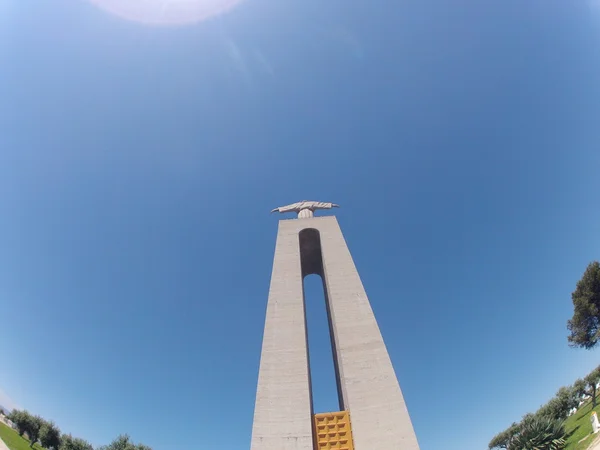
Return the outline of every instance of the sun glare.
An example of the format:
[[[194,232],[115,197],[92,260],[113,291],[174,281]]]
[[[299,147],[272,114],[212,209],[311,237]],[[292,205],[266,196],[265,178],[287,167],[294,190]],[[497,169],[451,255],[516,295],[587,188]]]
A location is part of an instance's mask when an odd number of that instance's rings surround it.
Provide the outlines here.
[[[242,0],[89,0],[94,4],[105,10],[128,20],[157,25],[178,25],[198,22],[227,11]]]

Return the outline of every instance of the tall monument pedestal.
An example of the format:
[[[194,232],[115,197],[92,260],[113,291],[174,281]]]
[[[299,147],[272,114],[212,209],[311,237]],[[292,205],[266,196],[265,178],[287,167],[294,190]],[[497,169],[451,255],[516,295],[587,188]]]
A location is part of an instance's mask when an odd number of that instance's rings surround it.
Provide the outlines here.
[[[367,296],[335,216],[282,220],[279,224],[267,307],[250,450],[326,450],[330,449],[367,450],[419,450],[418,444],[397,378]],[[311,274],[319,274],[323,281],[330,330],[340,406],[340,411],[329,416],[315,415],[312,406],[311,388],[303,284],[303,277]]]

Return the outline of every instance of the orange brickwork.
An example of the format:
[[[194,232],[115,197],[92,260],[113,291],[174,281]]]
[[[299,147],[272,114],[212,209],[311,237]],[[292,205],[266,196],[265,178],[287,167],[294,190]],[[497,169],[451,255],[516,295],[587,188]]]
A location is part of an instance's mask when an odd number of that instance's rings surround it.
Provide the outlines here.
[[[349,414],[346,410],[341,412],[325,413],[316,414],[314,417],[315,423],[315,436],[316,450],[353,450],[352,434]]]

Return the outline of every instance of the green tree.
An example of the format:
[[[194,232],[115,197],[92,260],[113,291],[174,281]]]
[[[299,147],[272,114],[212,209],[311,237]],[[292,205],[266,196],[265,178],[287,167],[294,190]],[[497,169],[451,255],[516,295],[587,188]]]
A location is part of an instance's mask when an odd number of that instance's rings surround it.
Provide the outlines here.
[[[591,372],[583,379],[579,379],[574,382],[573,388],[577,394],[578,397],[582,397],[584,395],[588,395],[592,397],[592,403],[594,408],[596,405],[596,397],[597,391],[596,386],[600,380],[600,365]]]
[[[61,434],[59,428],[52,422],[44,422],[40,429],[39,438],[41,443],[44,448],[49,449],[58,450],[60,446],[61,442]]]
[[[587,384],[584,380],[580,378],[575,381],[573,385],[573,389],[575,393],[579,400],[583,395],[588,395]]]
[[[493,437],[488,446],[489,450],[496,449],[509,449],[513,438],[518,432],[520,425],[514,422],[510,427]]]
[[[523,416],[521,421],[519,425],[522,426],[527,425],[533,422],[537,417],[537,415],[532,413],[528,413]]]
[[[135,444],[130,441],[130,437],[127,435],[119,435],[111,444],[102,447],[98,450],[152,450],[151,448],[142,444]]]
[[[35,416],[28,414],[25,427],[25,431],[29,437],[30,443],[31,448],[38,441],[39,437],[40,430],[43,424],[44,424],[44,420],[39,416]]]
[[[75,438],[70,435],[63,434],[61,437],[61,443],[58,450],[94,450],[92,445],[83,439]]]
[[[576,389],[573,387],[561,387],[553,398],[539,409],[536,413],[537,416],[542,416],[557,420],[566,419],[570,410],[578,405],[578,398]]]
[[[552,419],[548,417],[536,417],[521,426],[518,434],[513,439],[510,445],[510,450],[562,450],[566,445],[566,432],[562,421]]]
[[[592,403],[594,409],[596,406],[596,396],[597,390],[596,386],[600,381],[600,366],[590,372],[584,379],[587,386],[587,390],[586,394],[592,396]]]
[[[29,419],[30,416],[28,412],[24,410],[18,410],[14,409],[8,417],[15,425],[20,436],[22,436],[27,430]]]
[[[582,347],[588,349],[592,348],[597,345],[600,335],[599,331],[600,321],[600,263],[593,261],[586,269],[582,277],[577,283],[575,291],[572,294],[572,300],[574,308],[573,317],[568,320],[567,326],[570,333],[568,340],[570,346],[575,347]]]

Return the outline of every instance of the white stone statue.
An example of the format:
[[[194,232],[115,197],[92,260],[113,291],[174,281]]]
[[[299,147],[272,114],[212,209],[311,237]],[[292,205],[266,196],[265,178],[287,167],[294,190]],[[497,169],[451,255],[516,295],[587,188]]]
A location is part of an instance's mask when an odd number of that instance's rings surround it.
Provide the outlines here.
[[[600,423],[596,412],[593,412],[591,415],[590,419],[592,427],[593,433],[598,433],[599,430],[600,432]]]
[[[279,207],[272,210],[271,213],[276,212],[282,213],[291,212],[295,212],[298,214],[298,218],[310,218],[314,216],[314,211],[320,209],[330,209],[335,207],[339,207],[339,205],[332,203],[319,202],[313,201],[304,200],[302,201],[285,206]]]

